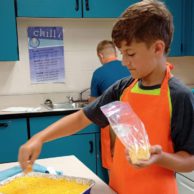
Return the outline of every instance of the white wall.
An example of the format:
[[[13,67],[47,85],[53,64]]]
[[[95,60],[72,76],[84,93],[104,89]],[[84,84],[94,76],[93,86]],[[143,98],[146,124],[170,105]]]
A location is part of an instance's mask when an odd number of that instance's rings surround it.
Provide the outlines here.
[[[175,66],[173,71],[172,71],[174,75],[178,78],[189,87],[192,88],[194,88],[194,57],[192,56],[188,57],[174,57],[168,58],[168,61],[172,63]]]
[[[96,55],[96,44],[103,39],[111,39],[111,30],[114,23],[114,19],[40,19],[18,18],[17,23],[18,27],[20,60],[16,62],[0,62],[0,96],[11,95],[29,94],[50,93],[72,92],[79,91],[90,86],[91,77],[93,72],[100,64]],[[38,84],[32,85],[30,81],[29,62],[28,52],[27,29],[30,26],[63,26],[64,28],[65,76],[65,83],[61,84]],[[187,84],[191,87],[194,87],[194,57],[180,57],[176,58],[169,58],[169,60],[175,64],[175,68],[174,73]]]
[[[90,86],[90,80],[93,72],[100,64],[96,55],[96,47],[97,43],[103,39],[111,39],[111,30],[113,23],[114,23],[112,19],[44,19],[40,19],[18,18],[17,23],[18,27],[19,43],[19,49],[20,57],[19,61],[15,62],[0,62],[0,95],[19,94],[30,94],[41,93],[60,92],[79,91]],[[28,50],[27,29],[30,26],[62,26],[64,29],[64,47],[65,69],[65,83],[56,84],[36,84],[32,85],[30,79]]]

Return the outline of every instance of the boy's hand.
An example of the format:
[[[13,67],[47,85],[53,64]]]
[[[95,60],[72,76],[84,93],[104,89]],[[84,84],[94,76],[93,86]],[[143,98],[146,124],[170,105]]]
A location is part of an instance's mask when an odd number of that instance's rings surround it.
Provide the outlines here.
[[[129,154],[128,150],[127,152],[126,150],[127,159],[131,165],[132,164],[132,165],[137,168],[141,168],[149,166],[156,163],[161,159],[162,153],[162,147],[159,145],[153,145],[155,146],[151,146],[150,149],[150,158],[147,160],[141,160],[137,162],[139,163],[133,164],[131,161]]]
[[[28,142],[22,145],[19,150],[18,160],[22,169],[25,171],[26,171],[26,170],[29,165],[33,165],[34,161],[37,159],[41,151],[42,146],[42,142],[37,138],[31,138]]]

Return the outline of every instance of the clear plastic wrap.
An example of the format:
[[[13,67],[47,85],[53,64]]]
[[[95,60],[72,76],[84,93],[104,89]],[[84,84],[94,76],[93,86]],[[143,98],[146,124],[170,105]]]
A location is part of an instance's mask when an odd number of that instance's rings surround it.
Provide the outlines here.
[[[132,109],[128,103],[125,103],[120,101],[117,101],[110,103],[101,107],[102,112],[104,113],[108,120],[113,130],[117,136],[124,145],[129,151],[129,153],[131,160],[133,164],[137,164],[139,160],[148,160],[150,156],[150,151],[149,153],[150,145],[148,137],[148,136],[143,123],[135,113]]]

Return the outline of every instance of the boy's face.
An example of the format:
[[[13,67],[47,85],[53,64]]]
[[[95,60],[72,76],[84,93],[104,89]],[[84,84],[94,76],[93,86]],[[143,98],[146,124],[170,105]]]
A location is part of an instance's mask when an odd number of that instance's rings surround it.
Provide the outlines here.
[[[148,76],[154,72],[154,70],[157,66],[158,60],[158,56],[159,56],[157,52],[155,43],[154,43],[148,48],[145,43],[141,42],[142,43],[138,43],[134,41],[129,45],[126,44],[126,40],[121,43],[121,47],[119,50],[121,51],[122,57],[122,62],[129,70],[133,78],[138,79],[142,79]]]

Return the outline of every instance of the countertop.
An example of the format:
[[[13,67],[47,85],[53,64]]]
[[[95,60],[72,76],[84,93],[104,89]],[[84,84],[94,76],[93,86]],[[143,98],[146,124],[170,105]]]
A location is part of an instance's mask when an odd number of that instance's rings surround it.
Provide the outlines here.
[[[56,115],[68,115],[79,110],[80,110],[80,108],[76,108],[60,110],[49,110],[43,105],[45,101],[49,99],[50,100],[54,103],[63,103],[68,102],[66,96],[71,96],[75,99],[79,99],[78,98],[74,93],[50,93],[46,94],[38,94],[18,95],[10,95],[0,96],[0,119],[21,118],[27,118],[43,116]],[[13,109],[11,110],[5,110],[7,109]]]
[[[0,109],[0,119],[4,119],[17,118],[22,118],[37,117],[41,116],[58,115],[68,115],[77,111],[81,109],[79,108],[68,109],[60,110],[49,110],[42,106],[41,105],[37,111],[14,111],[3,111],[3,109]],[[20,106],[16,106],[16,108],[20,109],[24,108],[25,110],[25,107]],[[9,108],[13,108],[14,106],[12,107],[7,107]]]
[[[36,161],[37,163],[48,167],[52,167],[56,170],[58,170],[63,171],[64,175],[71,176],[82,177],[91,179],[95,181],[95,186],[92,188],[91,193],[92,194],[116,194],[112,189],[97,176],[80,161],[75,156],[71,155],[72,156],[56,157],[54,158],[40,159]],[[0,170],[2,170],[18,165],[18,162],[14,162],[12,163],[6,163],[0,164]]]

